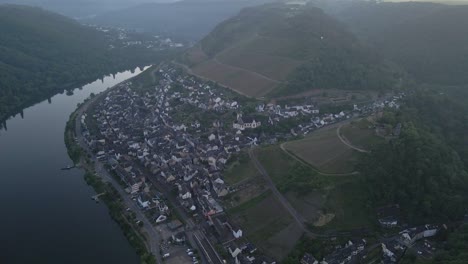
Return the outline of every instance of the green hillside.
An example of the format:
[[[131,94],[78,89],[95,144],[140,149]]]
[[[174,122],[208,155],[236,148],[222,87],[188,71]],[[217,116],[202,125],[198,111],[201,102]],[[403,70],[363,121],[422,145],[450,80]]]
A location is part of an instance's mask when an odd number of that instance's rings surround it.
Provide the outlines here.
[[[132,50],[132,55],[129,50],[116,49],[110,50],[108,40],[99,32],[91,28],[83,26],[72,20],[60,15],[36,8],[14,5],[0,5],[0,120],[28,105],[45,98],[72,85],[78,85],[84,82],[91,81],[103,75],[123,69],[131,65],[135,66],[140,63],[147,63],[150,59],[147,52]]]
[[[260,78],[270,81],[269,95],[280,95],[293,94],[317,88],[360,89],[385,89],[393,87],[396,82],[394,71],[379,55],[361,44],[355,36],[336,20],[316,7],[279,4],[270,4],[261,6],[243,9],[238,15],[220,24],[206,37],[201,41],[199,46],[186,56],[188,63],[202,75],[209,59],[223,67],[230,68],[223,73],[219,71],[218,75],[233,75],[232,71],[241,69]],[[205,56],[195,56],[194,53],[200,53],[200,48]],[[243,87],[250,85],[246,82]],[[248,94],[251,91],[242,91]],[[249,88],[255,90],[255,86]]]
[[[341,11],[337,16],[364,41],[380,50],[389,59],[400,65],[410,74],[421,82],[446,85],[458,85],[468,83],[468,76],[465,71],[468,67],[468,48],[468,6],[453,6],[430,3],[379,3],[359,2]]]

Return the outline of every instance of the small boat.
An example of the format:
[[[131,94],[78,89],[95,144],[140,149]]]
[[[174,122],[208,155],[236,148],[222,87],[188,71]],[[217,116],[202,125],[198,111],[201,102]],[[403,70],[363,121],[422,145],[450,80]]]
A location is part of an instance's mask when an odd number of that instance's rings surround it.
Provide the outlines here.
[[[69,165],[66,167],[61,168],[61,170],[69,170],[75,168],[75,165]]]

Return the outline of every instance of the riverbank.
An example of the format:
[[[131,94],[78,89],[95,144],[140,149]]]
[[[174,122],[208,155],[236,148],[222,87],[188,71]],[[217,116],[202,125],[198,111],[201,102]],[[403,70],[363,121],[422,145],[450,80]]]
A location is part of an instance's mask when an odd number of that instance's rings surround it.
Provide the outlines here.
[[[83,149],[78,142],[76,131],[77,116],[80,116],[86,107],[93,103],[106,93],[105,92],[87,99],[71,114],[66,126],[64,134],[64,139],[68,154],[73,161],[78,167],[82,168],[85,172],[84,178],[87,184],[93,187],[97,194],[103,194],[98,199],[103,201],[109,210],[109,214],[114,221],[118,224],[131,246],[135,249],[141,260],[141,263],[150,264],[157,263],[156,258],[151,252],[152,248],[151,244],[142,232],[141,222],[136,220],[136,213],[126,209],[125,199],[122,195],[122,191],[116,188],[121,188],[104,176],[97,173],[97,165],[92,159],[92,154]],[[113,88],[109,88],[108,91]]]

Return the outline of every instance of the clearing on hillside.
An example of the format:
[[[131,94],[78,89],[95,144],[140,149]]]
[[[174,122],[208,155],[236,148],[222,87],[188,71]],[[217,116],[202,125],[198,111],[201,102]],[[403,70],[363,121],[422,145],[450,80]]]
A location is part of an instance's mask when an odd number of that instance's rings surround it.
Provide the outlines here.
[[[337,130],[338,124],[337,124],[316,131],[310,134],[306,138],[299,140],[285,143],[284,148],[288,151],[302,160],[310,164],[322,172],[327,173],[339,174],[350,173],[354,171],[354,163],[356,158],[355,151],[342,142],[337,135]]]

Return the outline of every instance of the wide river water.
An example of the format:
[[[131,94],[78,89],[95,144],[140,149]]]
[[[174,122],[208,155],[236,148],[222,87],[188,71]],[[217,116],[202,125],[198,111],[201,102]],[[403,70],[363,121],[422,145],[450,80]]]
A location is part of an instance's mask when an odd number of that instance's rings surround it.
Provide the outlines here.
[[[107,208],[101,203],[97,204],[91,198],[95,193],[91,187],[87,186],[83,178],[84,172],[80,169],[65,171],[59,169],[71,164],[64,142],[64,129],[69,116],[76,108],[78,103],[82,102],[92,93],[98,93],[140,73],[140,68],[133,71],[125,71],[112,76],[108,76],[75,90],[73,95],[60,94],[24,110],[23,117],[19,114],[6,122],[7,129],[0,130],[0,263],[58,263],[62,264],[75,263],[85,264],[94,263],[121,263],[130,264],[140,262],[137,254],[130,246],[117,224],[110,218]]]

